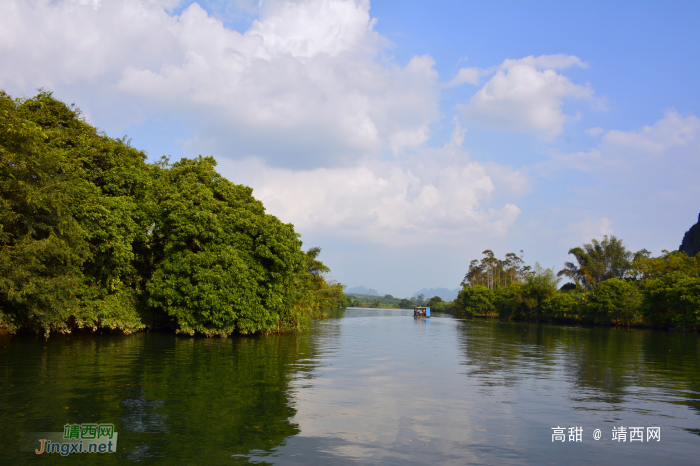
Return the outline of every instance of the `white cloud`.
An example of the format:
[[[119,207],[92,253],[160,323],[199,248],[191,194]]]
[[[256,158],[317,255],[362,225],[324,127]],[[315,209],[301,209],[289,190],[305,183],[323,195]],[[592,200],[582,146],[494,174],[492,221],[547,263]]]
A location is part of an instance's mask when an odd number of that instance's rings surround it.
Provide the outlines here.
[[[539,167],[541,173],[546,173],[563,169],[574,169],[584,171],[601,170],[609,165],[609,161],[604,160],[599,149],[589,149],[591,150],[572,153],[561,154],[556,152],[552,152],[552,159]]]
[[[472,67],[468,68],[461,68],[456,76],[451,80],[443,85],[446,87],[453,87],[458,86],[462,84],[467,83],[475,85],[479,84],[480,78],[487,75],[491,74],[493,71],[493,69],[484,69]]]
[[[13,66],[0,66],[0,85],[26,87],[30,90],[37,86],[53,87],[78,81],[91,82],[110,73],[118,74],[126,62],[139,66],[149,65],[158,66],[177,58],[169,29],[175,21],[165,10],[168,5],[130,0],[119,2],[44,1],[30,2],[9,0],[0,2],[0,60]]]
[[[394,155],[398,155],[407,148],[415,148],[425,143],[429,137],[429,130],[426,124],[416,129],[405,129],[397,131],[390,136],[390,147]]]
[[[503,166],[493,162],[489,162],[484,165],[489,176],[492,179],[498,190],[502,191],[511,195],[521,196],[531,192],[533,188],[531,179],[527,168],[514,169],[511,167]]]
[[[585,133],[589,134],[591,137],[596,138],[600,136],[600,135],[606,131],[602,128],[598,127],[596,127],[585,130]]]
[[[693,115],[683,116],[673,110],[668,110],[664,116],[652,125],[629,131],[615,130],[605,131],[601,128],[593,128],[585,131],[594,137],[601,137],[598,147],[574,153],[561,154],[553,152],[551,161],[541,167],[548,170],[553,169],[571,168],[584,171],[607,172],[621,181],[620,176],[635,178],[643,173],[661,180],[665,176],[670,176],[669,171],[692,176],[700,172],[700,159],[697,154],[700,153],[700,119]]]
[[[347,236],[367,239],[371,242],[393,245],[423,243],[437,238],[442,244],[463,240],[464,234],[470,232],[482,235],[503,235],[519,216],[520,210],[516,205],[508,204],[497,210],[484,208],[481,204],[487,201],[495,188],[484,166],[474,162],[442,167],[435,172],[400,162],[376,162],[370,165],[348,168],[318,168],[313,170],[297,171],[267,166],[258,159],[249,159],[242,161],[220,160],[221,173],[237,182],[244,182],[254,188],[254,195],[264,203],[268,211],[284,221],[293,223],[298,230],[307,232],[322,231],[341,237]]]
[[[461,147],[464,141],[465,135],[467,128],[462,128],[459,120],[459,116],[455,115],[453,118],[453,122],[455,126],[451,134],[451,138],[445,147],[451,149],[457,149]]]
[[[581,221],[569,223],[569,229],[573,234],[573,235],[579,238],[581,242],[590,243],[591,238],[601,239],[602,236],[607,235],[609,236],[614,234],[614,231],[612,227],[612,221],[606,217],[602,217],[598,219],[588,219]]]
[[[130,102],[147,111],[190,116],[196,121],[195,135],[186,146],[194,153],[216,153],[239,158],[259,156],[272,165],[296,167],[347,165],[388,148],[399,153],[422,145],[429,135],[429,124],[438,119],[439,83],[431,56],[416,56],[404,67],[376,60],[377,54],[392,44],[374,31],[367,1],[343,0],[265,3],[258,18],[244,34],[226,28],[194,2],[178,16],[170,15],[166,7],[158,3],[134,0],[88,3],[67,0],[58,2],[1,2],[0,10],[0,61],[14,65],[0,69],[0,87],[30,90],[40,85],[52,89],[82,84],[110,96],[117,92],[122,98],[109,112],[117,115]]]
[[[265,50],[271,54],[290,54],[295,57],[303,57],[308,58],[323,54],[335,56],[348,52],[354,53],[363,45],[370,46],[370,52],[374,52],[374,44],[367,44],[368,39],[378,39],[378,35],[372,31],[375,21],[369,18],[369,1],[365,0],[359,2],[349,1],[299,2],[273,2],[266,6],[262,20],[256,20],[246,34],[261,36]]]
[[[543,139],[550,140],[562,132],[564,123],[571,118],[562,111],[563,99],[594,99],[591,87],[574,84],[565,76],[558,74],[555,70],[575,65],[584,66],[578,58],[562,55],[552,56],[528,57],[518,60],[506,60],[492,78],[471,98],[470,102],[460,107],[464,118],[471,123],[495,129],[533,132]],[[537,68],[550,67],[541,71]]]
[[[537,57],[531,56],[525,57],[521,59],[507,59],[500,65],[500,69],[507,70],[518,65],[522,65],[542,70],[551,69],[565,69],[573,66],[577,66],[583,68],[587,68],[587,64],[581,61],[578,57],[564,54],[557,54],[555,55],[542,55]]]
[[[617,151],[632,151],[636,153],[654,156],[663,155],[674,149],[689,149],[689,155],[694,152],[696,158],[700,147],[700,119],[693,115],[684,117],[674,110],[670,110],[665,113],[664,117],[651,126],[645,126],[636,131],[629,131],[611,130],[604,134],[602,143],[604,147]]]

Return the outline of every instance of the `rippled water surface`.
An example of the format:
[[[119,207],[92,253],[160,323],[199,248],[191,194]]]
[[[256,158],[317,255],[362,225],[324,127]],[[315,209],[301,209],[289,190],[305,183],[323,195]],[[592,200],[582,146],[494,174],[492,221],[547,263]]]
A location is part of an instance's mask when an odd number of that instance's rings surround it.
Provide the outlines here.
[[[444,315],[414,321],[412,311],[349,309],[299,334],[211,339],[149,333],[126,336],[102,335],[73,335],[44,338],[29,336],[0,336],[0,464],[269,464],[292,465],[321,464],[700,464],[700,336],[674,332],[573,327],[453,319]],[[18,451],[21,432],[61,432],[65,423],[114,423],[119,436],[117,454],[37,455]],[[660,427],[660,441],[633,442],[612,441],[612,428]],[[552,427],[583,427],[582,441],[552,441]],[[594,440],[593,429],[601,429],[602,439]]]

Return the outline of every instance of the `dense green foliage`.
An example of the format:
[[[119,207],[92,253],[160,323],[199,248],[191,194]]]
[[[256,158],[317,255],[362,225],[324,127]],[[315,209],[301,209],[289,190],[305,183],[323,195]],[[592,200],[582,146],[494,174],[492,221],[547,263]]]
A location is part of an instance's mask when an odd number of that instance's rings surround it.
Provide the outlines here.
[[[609,279],[616,278],[620,279],[625,278],[632,267],[633,262],[642,258],[649,256],[649,252],[645,250],[633,253],[625,248],[622,241],[614,236],[609,237],[605,235],[602,241],[592,240],[591,244],[585,244],[581,247],[571,248],[568,253],[574,255],[577,265],[571,262],[565,262],[565,268],[558,273],[559,276],[566,276],[576,283],[581,285],[590,291],[596,284]]]
[[[587,319],[595,323],[602,324],[628,324],[634,322],[639,315],[640,299],[639,292],[636,284],[617,278],[612,278],[598,284],[591,292],[586,295],[585,309]]]
[[[700,328],[700,277],[686,275],[681,272],[673,272],[663,276],[647,280],[643,289],[644,303],[644,316],[650,321],[659,326],[671,326],[679,328]]]
[[[581,303],[577,300],[570,293],[559,292],[553,294],[542,302],[542,319],[549,321],[563,321],[575,319],[581,307]]]
[[[391,295],[386,295],[382,296],[356,293],[346,293],[348,306],[355,307],[387,308],[413,308],[411,301],[403,299],[396,298]],[[406,305],[402,307],[401,302]]]
[[[320,248],[305,253],[295,228],[266,213],[262,204],[252,196],[252,189],[229,182],[215,171],[216,162],[210,157],[169,163],[165,158],[158,163],[147,163],[146,154],[130,146],[127,140],[110,138],[90,126],[76,109],[43,92],[31,99],[13,99],[0,91],[0,319],[0,326],[12,331],[23,329],[42,332],[105,328],[118,329],[127,333],[149,326],[171,328],[188,334],[226,335],[232,333],[276,332],[299,328],[306,319],[329,307],[343,304],[342,285],[327,283],[324,277],[328,270],[317,258]]]
[[[459,309],[461,313],[469,316],[486,314],[494,310],[494,294],[493,290],[483,285],[477,285],[470,287],[466,287],[461,290],[455,300],[455,306]]]
[[[512,320],[563,322],[611,325],[648,325],[681,329],[700,329],[700,255],[690,257],[681,251],[667,252],[656,258],[651,258],[645,249],[635,254],[625,249],[621,241],[613,236],[569,251],[577,257],[578,267],[570,263],[557,275],[570,277],[574,282],[557,289],[559,280],[551,269],[543,269],[537,264],[532,268],[521,265],[510,276],[514,279],[500,280],[498,270],[509,270],[488,251],[483,252],[486,257],[482,264],[472,261],[464,286],[452,306],[455,314],[466,316],[492,316]]]
[[[506,254],[505,259],[501,260],[497,259],[491,250],[486,250],[482,253],[485,257],[481,261],[475,260],[471,261],[468,271],[461,284],[463,286],[474,286],[481,285],[493,288],[500,286],[507,286],[522,281],[524,276],[531,268],[525,265],[522,256],[522,250],[520,257],[513,253]]]

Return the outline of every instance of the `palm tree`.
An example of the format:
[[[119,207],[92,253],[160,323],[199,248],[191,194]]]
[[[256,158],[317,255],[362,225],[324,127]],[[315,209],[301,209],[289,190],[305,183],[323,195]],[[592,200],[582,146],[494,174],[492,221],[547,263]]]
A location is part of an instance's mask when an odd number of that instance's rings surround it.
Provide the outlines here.
[[[598,283],[613,278],[625,278],[631,268],[632,260],[647,251],[643,250],[635,254],[625,248],[622,241],[613,235],[609,237],[605,235],[602,241],[592,240],[591,244],[585,244],[581,247],[571,248],[568,253],[574,255],[578,264],[566,261],[564,269],[560,270],[557,275],[566,277],[590,290]]]

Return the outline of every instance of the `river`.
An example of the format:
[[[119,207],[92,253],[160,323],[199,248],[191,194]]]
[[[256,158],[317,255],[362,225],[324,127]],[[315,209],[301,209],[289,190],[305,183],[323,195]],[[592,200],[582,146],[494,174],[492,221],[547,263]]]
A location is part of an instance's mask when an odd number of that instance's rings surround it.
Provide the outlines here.
[[[52,335],[49,339],[27,335],[0,335],[0,464],[69,464],[216,465],[263,464],[296,465],[327,464],[447,465],[612,464],[698,464],[700,456],[700,339],[697,334],[651,330],[564,326],[458,319],[439,314],[427,319],[413,319],[412,311],[348,308],[298,334],[220,338],[187,337],[161,333]],[[20,452],[20,434],[28,432],[63,432],[64,424],[113,423],[118,434],[117,453],[57,455]],[[602,432],[599,440],[594,439],[595,428]]]

